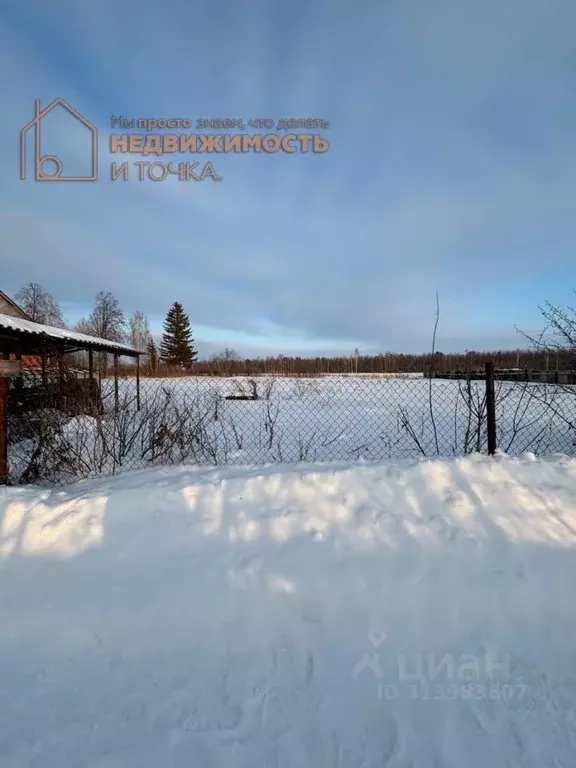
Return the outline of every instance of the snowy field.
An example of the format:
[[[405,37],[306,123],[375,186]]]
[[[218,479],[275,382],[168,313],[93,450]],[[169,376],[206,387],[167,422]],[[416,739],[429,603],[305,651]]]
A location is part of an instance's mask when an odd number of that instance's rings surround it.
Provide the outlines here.
[[[405,458],[427,455],[454,456],[485,449],[485,382],[471,381],[469,394],[464,381],[432,380],[432,414],[430,408],[430,381],[419,375],[401,376],[292,378],[254,378],[259,400],[234,402],[222,397],[252,393],[250,380],[241,378],[144,379],[141,384],[144,403],[154,401],[169,391],[177,402],[201,403],[208,416],[218,415],[219,424],[213,425],[212,432],[222,460],[281,461]],[[496,393],[500,447],[507,452],[569,452],[576,443],[576,433],[571,425],[576,416],[576,387],[496,382]],[[134,397],[135,380],[126,380],[121,383],[121,393],[129,400]],[[438,444],[437,450],[432,416],[435,422]]]
[[[82,482],[60,491],[18,487],[0,489],[0,765],[4,768],[434,768],[572,767],[576,760],[576,679],[574,587],[576,580],[576,460],[560,456],[541,461],[530,455],[515,459],[501,456],[399,463],[286,466],[259,468],[160,468]]]
[[[487,451],[485,393],[485,383],[443,380],[427,380],[421,377],[342,377],[306,378],[220,378],[196,377],[165,379],[141,379],[141,412],[136,411],[136,382],[132,378],[119,381],[120,411],[114,415],[114,381],[103,381],[105,412],[103,420],[85,416],[63,419],[58,413],[55,422],[44,425],[41,451],[33,438],[12,442],[10,453],[12,476],[16,482],[61,482],[166,464],[235,465],[313,461],[398,459],[435,456],[452,457]],[[576,453],[576,433],[572,425],[576,412],[576,387],[496,382],[498,445],[504,452],[515,455],[528,451],[543,455],[557,452]],[[229,397],[257,394],[256,400],[233,400]],[[24,475],[32,457],[39,470]]]

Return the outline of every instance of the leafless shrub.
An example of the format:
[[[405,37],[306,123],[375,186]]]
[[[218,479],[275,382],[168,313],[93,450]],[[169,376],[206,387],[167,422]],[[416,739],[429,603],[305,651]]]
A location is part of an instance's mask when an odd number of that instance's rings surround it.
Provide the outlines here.
[[[268,437],[268,450],[271,449],[274,441],[275,429],[279,414],[279,403],[273,404],[270,400],[266,401],[266,406],[264,422],[264,427]]]
[[[33,436],[18,444],[19,468],[16,473],[21,482],[32,482],[38,480],[54,481],[63,478],[89,477],[106,472],[113,474],[128,466],[147,464],[175,463],[218,454],[218,450],[227,456],[227,447],[222,440],[225,430],[211,434],[207,428],[212,412],[210,405],[197,398],[175,398],[169,389],[161,388],[154,397],[147,400],[140,412],[132,407],[129,394],[121,400],[118,408],[111,413],[97,413],[93,416],[80,415],[70,418],[58,411],[46,410],[36,414]]]
[[[534,350],[545,355],[547,368],[550,355],[556,362],[556,370],[560,365],[568,370],[576,372],[576,307],[561,307],[554,305],[550,302],[545,302],[539,309],[545,322],[544,327],[539,335],[535,336],[518,329],[521,334],[527,339]]]
[[[237,448],[237,450],[242,450],[244,439],[243,433],[239,431],[233,419],[229,419],[229,424],[233,434]]]
[[[367,450],[369,446],[366,444],[357,446],[349,451],[348,452],[348,456],[351,456],[357,460],[359,460],[362,454],[362,452]]]
[[[404,407],[399,407],[399,413],[400,425],[402,429],[404,429],[411,438],[422,455],[427,456],[426,452],[415,430],[412,425],[407,409]]]
[[[486,435],[487,421],[487,404],[485,388],[478,387],[468,376],[465,380],[458,380],[458,394],[464,405],[465,423],[462,451],[465,455],[475,452],[481,452],[483,441]]]
[[[218,390],[212,389],[209,395],[211,401],[212,407],[213,420],[218,421],[220,413],[220,405],[222,401],[222,396]]]
[[[338,434],[333,437],[328,438],[327,436],[324,441],[320,444],[322,448],[328,447],[337,441],[341,439],[344,433],[341,430]]]
[[[536,384],[529,382],[517,382],[508,389],[517,399],[510,424],[506,422],[506,432],[503,436],[502,447],[508,452],[512,450],[518,452],[547,450],[550,445],[558,442],[558,431],[565,427],[567,440],[571,440],[573,446],[576,439],[576,416],[575,412],[576,398],[576,387],[567,387],[555,384]],[[501,411],[501,418],[505,422],[506,413]]]
[[[224,424],[220,421],[217,427],[209,431],[206,429],[202,431],[202,438],[200,442],[200,448],[202,455],[215,465],[224,464],[228,462],[230,450],[230,441]]]
[[[298,454],[298,461],[302,462],[307,461],[313,461],[316,455],[313,446],[314,440],[316,436],[316,432],[313,432],[306,440],[299,431],[298,434],[297,440]]]
[[[284,459],[282,448],[282,440],[279,436],[276,443],[275,453],[273,456],[274,460],[283,463]]]
[[[268,378],[264,380],[263,386],[264,398],[269,401],[275,388],[277,382],[277,378]]]

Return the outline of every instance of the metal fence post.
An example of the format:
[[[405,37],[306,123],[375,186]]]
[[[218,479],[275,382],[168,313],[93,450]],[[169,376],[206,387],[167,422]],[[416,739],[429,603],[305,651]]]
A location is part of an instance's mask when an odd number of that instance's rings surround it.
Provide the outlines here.
[[[492,361],[486,361],[485,365],[486,383],[486,399],[487,421],[487,428],[488,450],[489,455],[494,455],[497,448],[496,421],[495,404],[494,369],[494,365]]]

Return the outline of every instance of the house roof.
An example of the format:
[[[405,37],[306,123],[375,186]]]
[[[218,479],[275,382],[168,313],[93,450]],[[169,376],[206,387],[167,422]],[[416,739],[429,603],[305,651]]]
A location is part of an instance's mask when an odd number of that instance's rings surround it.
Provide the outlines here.
[[[31,319],[27,313],[9,296],[0,289],[0,298],[2,299],[14,309],[22,319],[26,319],[31,321]]]
[[[84,349],[95,349],[134,357],[144,353],[123,344],[65,329],[58,328],[3,314],[0,314],[0,336],[3,331],[9,331],[7,335],[13,338],[35,336],[40,343],[51,340],[64,343],[65,345],[77,347]]]

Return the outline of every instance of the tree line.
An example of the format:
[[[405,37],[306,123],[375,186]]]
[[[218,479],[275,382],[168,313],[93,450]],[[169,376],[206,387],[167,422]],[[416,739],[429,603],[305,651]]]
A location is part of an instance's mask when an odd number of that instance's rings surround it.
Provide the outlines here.
[[[358,374],[379,374],[420,373],[431,368],[438,372],[467,372],[482,371],[486,360],[492,360],[499,369],[519,368],[535,371],[573,369],[576,365],[576,310],[546,303],[540,310],[546,323],[546,331],[536,338],[520,333],[528,347],[514,350],[471,350],[461,353],[445,353],[441,352],[414,354],[388,352],[368,355],[355,350],[352,354],[330,357],[275,356],[242,359],[235,350],[228,348],[200,362],[193,337],[190,319],[180,302],[174,302],[166,314],[159,344],[154,338],[146,315],[138,309],[127,318],[118,300],[112,292],[103,290],[96,295],[91,313],[69,329],[111,341],[126,344],[145,353],[143,372],[152,375],[171,375],[193,371],[196,375],[277,375],[296,376]],[[61,308],[50,292],[32,281],[22,288],[15,296],[17,302],[33,321],[62,328],[68,327]],[[107,356],[100,354],[101,363],[105,368]]]
[[[63,328],[110,341],[124,344],[145,353],[148,367],[155,371],[161,363],[188,371],[199,355],[194,345],[190,320],[181,303],[176,301],[169,309],[164,321],[163,330],[159,346],[153,337],[148,319],[142,311],[137,310],[127,318],[117,298],[112,292],[103,290],[97,293],[90,314],[70,327],[66,322],[61,308],[51,293],[37,283],[31,282],[19,290],[15,297],[17,303],[28,314],[32,321],[59,328]],[[98,357],[104,366],[107,358],[104,353]]]
[[[306,358],[280,355],[263,358],[245,359],[226,357],[222,354],[206,361],[200,361],[194,365],[194,373],[198,375],[229,376],[241,376],[276,375],[288,376],[398,374],[421,373],[430,369],[439,372],[483,372],[486,360],[494,361],[496,368],[505,369],[518,368],[532,370],[556,370],[563,360],[554,354],[543,350],[521,349],[511,351],[501,350],[472,351],[462,353],[408,354],[387,352],[380,354]]]

